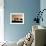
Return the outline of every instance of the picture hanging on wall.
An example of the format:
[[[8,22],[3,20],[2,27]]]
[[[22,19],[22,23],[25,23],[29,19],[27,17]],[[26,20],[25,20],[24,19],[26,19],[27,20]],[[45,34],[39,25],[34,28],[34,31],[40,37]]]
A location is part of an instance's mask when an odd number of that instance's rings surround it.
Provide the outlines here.
[[[24,24],[24,13],[10,13],[10,24]]]

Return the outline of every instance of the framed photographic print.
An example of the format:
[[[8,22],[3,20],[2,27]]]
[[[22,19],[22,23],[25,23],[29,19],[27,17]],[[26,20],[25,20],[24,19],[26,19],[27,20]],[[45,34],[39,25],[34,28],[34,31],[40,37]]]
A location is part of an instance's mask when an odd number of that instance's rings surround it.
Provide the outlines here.
[[[10,13],[10,24],[24,24],[24,13]]]

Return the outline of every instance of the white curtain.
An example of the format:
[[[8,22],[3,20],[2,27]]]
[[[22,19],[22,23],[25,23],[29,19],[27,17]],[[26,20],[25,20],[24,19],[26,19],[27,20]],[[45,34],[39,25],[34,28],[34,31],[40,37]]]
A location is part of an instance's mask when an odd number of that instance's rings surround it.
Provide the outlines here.
[[[0,0],[0,42],[3,42],[4,40],[4,0]]]

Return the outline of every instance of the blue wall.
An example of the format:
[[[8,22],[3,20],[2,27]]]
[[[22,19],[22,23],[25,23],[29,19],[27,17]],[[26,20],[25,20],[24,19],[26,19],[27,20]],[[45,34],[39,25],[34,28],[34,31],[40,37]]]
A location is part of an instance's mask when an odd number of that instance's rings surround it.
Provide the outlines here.
[[[4,32],[5,38],[5,40],[12,41],[17,41],[21,38],[25,36],[31,29],[32,25],[32,19],[33,21],[34,17],[36,17],[36,16],[35,12],[39,11],[40,7],[40,0],[4,0],[4,28],[5,34]],[[15,13],[20,12],[24,13],[24,19],[25,17],[24,21],[24,24],[17,24],[13,25],[15,24],[10,24],[10,14],[11,12]]]

